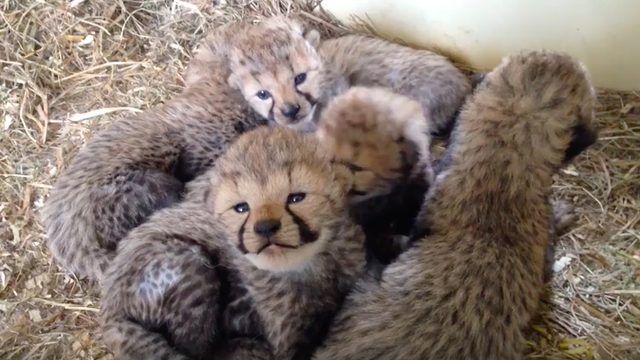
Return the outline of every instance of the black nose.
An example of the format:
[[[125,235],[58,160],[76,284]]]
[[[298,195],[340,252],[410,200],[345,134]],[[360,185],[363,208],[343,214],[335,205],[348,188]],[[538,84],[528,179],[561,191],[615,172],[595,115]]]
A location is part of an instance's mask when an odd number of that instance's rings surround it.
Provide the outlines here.
[[[295,119],[295,118],[299,112],[300,108],[299,104],[285,103],[284,106],[281,111],[283,115],[289,118]]]
[[[279,230],[281,226],[280,220],[274,219],[268,219],[266,220],[260,220],[254,224],[254,232],[262,236],[268,237],[275,234]]]

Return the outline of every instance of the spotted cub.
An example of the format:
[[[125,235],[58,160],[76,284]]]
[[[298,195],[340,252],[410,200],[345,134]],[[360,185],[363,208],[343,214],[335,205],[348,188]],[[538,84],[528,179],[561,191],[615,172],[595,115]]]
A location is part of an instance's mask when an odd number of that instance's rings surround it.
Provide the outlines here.
[[[232,87],[240,90],[248,104],[271,124],[285,126],[302,131],[312,131],[320,117],[321,111],[331,99],[343,93],[353,86],[384,87],[417,101],[420,105],[427,123],[427,131],[433,134],[446,134],[450,129],[456,113],[470,89],[469,79],[446,58],[430,51],[414,49],[373,37],[358,35],[350,35],[322,41],[317,30],[294,19],[278,16],[265,19],[260,26],[252,27],[236,36],[251,36],[259,41],[243,41],[244,46],[233,47],[230,52],[231,74],[228,81]],[[215,54],[220,45],[217,37],[207,37],[200,46],[200,50],[189,66],[192,76],[187,78],[187,83],[207,73],[212,68],[205,60]],[[265,28],[280,35],[273,38],[263,34]],[[304,46],[298,46],[300,37],[306,39]]]
[[[244,132],[267,123],[247,105],[240,92],[227,84],[231,71],[228,58],[235,48],[255,49],[250,58],[261,63],[288,67],[297,66],[310,46],[308,40],[300,34],[276,29],[267,22],[260,24],[232,23],[218,28],[208,35],[208,44],[214,47],[195,60],[193,64],[206,64],[206,71],[197,71],[195,65],[187,75],[188,85],[184,91],[163,105],[140,114],[119,119],[97,134],[81,149],[58,178],[42,211],[42,217],[47,233],[47,245],[55,260],[62,266],[80,276],[98,280],[114,255],[118,243],[130,230],[145,222],[149,216],[158,210],[181,201],[187,184],[210,167],[231,141]],[[308,55],[308,62],[313,61],[313,56]]]
[[[118,359],[197,359],[214,358],[221,352],[232,355],[237,351],[247,351],[246,346],[267,350],[266,359],[298,359],[308,357],[350,288],[364,270],[364,232],[349,218],[347,195],[352,186],[352,174],[344,164],[332,161],[315,136],[280,127],[271,129],[264,127],[246,133],[238,138],[200,183],[207,187],[199,193],[205,196],[158,212],[148,222],[133,230],[121,244],[116,257],[106,274],[102,306],[102,317],[105,342]]]
[[[189,184],[189,191],[183,203],[157,213],[148,222],[133,230],[121,244],[116,257],[105,278],[102,312],[105,341],[119,359],[165,358],[170,359],[239,358],[250,352],[258,359],[306,359],[324,337],[332,317],[355,282],[365,271],[365,234],[353,209],[367,199],[388,195],[401,180],[415,176],[428,156],[428,143],[423,116],[418,103],[387,90],[356,88],[330,102],[316,133],[306,134],[282,127],[256,129],[246,133],[233,143],[212,169]],[[348,149],[357,139],[364,142],[355,152]],[[370,127],[364,130],[352,115],[356,115]],[[385,162],[377,163],[373,160],[383,155]]]
[[[300,131],[314,131],[312,120],[319,97],[323,65],[317,50],[321,39],[318,31],[295,20],[280,16],[273,16],[256,25],[246,21],[226,25],[225,40],[231,42],[231,46],[221,41],[218,29],[214,29],[200,44],[196,54],[189,64],[185,80],[187,86],[204,78],[215,69],[216,64],[210,60],[223,51],[229,62],[230,73],[227,78],[228,84],[241,92],[245,103],[272,125],[281,125]]]

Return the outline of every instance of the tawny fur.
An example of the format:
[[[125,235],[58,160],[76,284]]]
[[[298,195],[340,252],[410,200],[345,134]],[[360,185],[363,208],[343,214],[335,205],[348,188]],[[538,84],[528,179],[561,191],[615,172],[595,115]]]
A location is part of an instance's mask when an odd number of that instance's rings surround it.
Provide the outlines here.
[[[197,65],[187,73],[187,88],[164,105],[141,114],[118,120],[99,133],[81,149],[58,179],[41,213],[48,237],[47,244],[55,260],[68,270],[80,276],[98,279],[112,256],[117,243],[126,233],[145,221],[155,211],[180,201],[185,184],[205,171],[238,134],[267,122],[250,109],[239,92],[227,85],[230,74],[229,59],[232,49],[256,46],[263,50],[257,54],[262,63],[284,65],[282,56],[288,50],[307,49],[307,41],[302,37],[291,36],[285,31],[269,30],[268,24],[250,26],[244,23],[232,23],[214,30],[208,37],[208,44],[215,47],[215,52],[201,52],[195,63],[206,63],[206,71]],[[279,45],[284,42],[289,46],[283,51]],[[260,29],[245,31],[247,27]]]
[[[118,359],[297,359],[308,358],[346,294],[364,271],[364,232],[349,218],[347,196],[354,177],[345,165],[332,161],[314,136],[279,127],[272,129],[264,127],[243,134],[217,162],[215,168],[197,180],[206,189],[196,189],[198,194],[178,205],[158,212],[146,223],[133,230],[119,245],[117,255],[106,273],[102,304],[102,319],[105,342]]]
[[[420,103],[431,134],[440,135],[448,135],[458,110],[471,89],[469,79],[444,56],[422,49],[416,49],[387,41],[376,37],[355,34],[322,41],[319,52],[325,64],[325,72],[323,76],[323,103],[343,92],[350,86],[386,87],[399,94],[404,95]]]
[[[422,108],[430,133],[444,135],[449,131],[456,113],[470,89],[469,79],[445,57],[426,50],[418,50],[373,37],[361,35],[349,35],[320,42],[320,34],[314,29],[296,20],[282,17],[273,17],[265,20],[265,26],[289,35],[296,41],[282,39],[278,45],[280,52],[264,46],[264,42],[243,47],[235,47],[231,53],[232,74],[229,78],[230,84],[241,91],[250,106],[273,124],[277,124],[303,131],[312,131],[323,109],[330,100],[353,86],[384,87],[418,101]],[[193,73],[205,73],[209,68],[205,62],[197,59],[206,59],[217,51],[218,45],[215,38],[205,38],[198,54],[189,66]],[[266,52],[272,53],[280,59],[280,63],[265,63],[262,59]],[[302,38],[306,39],[306,48],[290,45]],[[291,107],[299,107],[294,117],[285,115]],[[250,31],[262,31],[257,26]]]
[[[544,255],[549,239],[548,229],[552,216],[549,200],[553,175],[566,160],[580,153],[597,139],[593,122],[595,94],[588,75],[581,65],[565,54],[549,51],[532,51],[509,56],[480,83],[461,111],[454,133],[446,170],[437,177],[420,215],[420,224],[428,224],[430,235],[414,244],[385,269],[380,282],[362,281],[347,299],[336,319],[324,344],[313,357],[317,360],[432,359],[444,360],[463,359],[522,359],[524,342],[522,332],[537,309],[543,286]]]
[[[416,220],[429,186],[433,181],[430,150],[430,137],[427,133],[427,126],[420,104],[407,97],[393,92],[389,89],[373,87],[353,87],[343,94],[331,100],[319,121],[316,133],[335,161],[340,161],[348,165],[354,173],[355,183],[350,195],[350,212],[367,233],[367,250],[375,257],[368,260],[376,260],[386,265],[408,246]],[[550,228],[550,236],[555,237],[573,223],[573,207],[562,201],[553,201],[554,222]],[[553,246],[549,245],[548,255],[549,261],[553,260]],[[550,273],[552,262],[544,269]]]
[[[320,92],[323,64],[317,50],[321,37],[316,30],[305,26],[301,22],[281,16],[274,16],[264,20],[258,25],[253,25],[247,21],[226,25],[229,29],[226,33],[229,39],[238,39],[242,41],[231,41],[234,45],[230,47],[221,44],[216,29],[202,41],[196,55],[189,65],[186,78],[186,86],[215,69],[215,64],[209,61],[223,50],[228,58],[231,71],[228,77],[228,84],[243,94],[245,102],[272,125],[280,125],[301,131],[314,131],[312,120]],[[295,82],[298,75],[305,76],[297,79],[303,81]]]
[[[290,358],[289,350],[297,349],[294,358],[308,358],[313,347],[322,339],[327,324],[341,299],[361,274],[364,261],[364,232],[349,219],[354,207],[370,196],[384,196],[408,174],[414,174],[428,158],[428,139],[420,106],[414,101],[386,90],[356,88],[330,102],[315,136],[296,134],[283,129],[271,134],[266,128],[242,136],[216,164],[216,168],[189,183],[184,202],[174,208],[161,211],[147,223],[134,230],[123,242],[106,278],[102,314],[106,343],[122,359],[144,359],[146,354],[173,359],[202,358],[246,359],[269,359],[272,349],[278,349],[275,359]],[[321,259],[307,265],[306,273],[300,274],[300,259],[304,259],[304,252],[283,257],[272,251],[258,256],[251,253],[264,248],[265,240],[251,231],[251,226],[272,218],[281,218],[281,227],[271,241],[290,246],[312,233],[318,234],[318,243],[325,237],[317,228],[331,228],[340,238],[328,241]],[[300,203],[283,206],[281,202],[293,192],[302,192],[306,188],[313,188]],[[250,214],[244,217],[231,210],[246,201]],[[366,118],[368,127],[363,129],[351,114]],[[323,193],[333,200],[323,204],[317,196]],[[292,285],[287,273],[297,274],[297,285]],[[293,221],[289,211],[294,211],[303,221]],[[383,154],[384,162],[372,161]],[[362,104],[368,109],[359,115]],[[359,140],[364,143],[350,150]]]
[[[402,248],[402,236],[408,236],[432,178],[430,147],[430,139],[427,122],[420,104],[406,96],[395,93],[390,89],[374,87],[352,87],[347,92],[330,100],[318,123],[317,134],[336,160],[348,164],[354,172],[355,184],[350,196],[351,214],[363,227],[367,236],[367,248],[376,260],[386,265]]]

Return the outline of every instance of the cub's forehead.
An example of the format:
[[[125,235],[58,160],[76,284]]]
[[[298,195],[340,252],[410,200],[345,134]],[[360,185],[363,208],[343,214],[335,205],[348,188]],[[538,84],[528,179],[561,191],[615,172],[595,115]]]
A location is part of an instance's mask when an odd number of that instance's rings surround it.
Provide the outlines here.
[[[243,67],[255,72],[261,72],[274,71],[277,69],[288,68],[293,72],[298,71],[291,67],[308,67],[314,69],[319,67],[321,62],[319,55],[315,50],[301,35],[282,31],[267,31],[263,33],[259,33],[252,36],[248,36],[240,42],[240,46],[235,49],[233,62],[238,66]]]
[[[270,173],[284,171],[289,172],[298,167],[319,167],[328,162],[327,153],[320,145],[316,137],[311,134],[304,134],[282,127],[269,128],[265,126],[255,129],[240,136],[218,160],[217,167],[221,174],[231,174],[228,176],[246,176],[251,177],[266,176]]]
[[[332,173],[329,164],[311,159],[308,161],[304,159],[297,159],[293,161],[248,162],[239,167],[222,169],[219,173],[219,184],[224,187],[231,187],[241,192],[254,188],[259,188],[265,191],[294,187],[302,185],[310,186],[316,190],[320,190],[321,186],[314,186],[320,184],[325,183]]]

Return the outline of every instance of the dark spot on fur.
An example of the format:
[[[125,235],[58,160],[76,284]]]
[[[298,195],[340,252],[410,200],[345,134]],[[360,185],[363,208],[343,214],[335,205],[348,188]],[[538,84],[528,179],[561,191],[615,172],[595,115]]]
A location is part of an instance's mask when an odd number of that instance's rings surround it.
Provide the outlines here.
[[[238,134],[242,134],[243,133],[247,130],[245,124],[241,122],[235,122],[233,125],[234,129]]]
[[[453,310],[453,312],[451,314],[451,325],[453,326],[457,325],[458,319],[458,312],[457,310]]]

